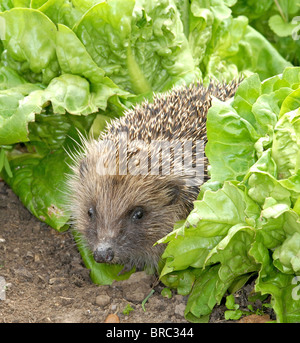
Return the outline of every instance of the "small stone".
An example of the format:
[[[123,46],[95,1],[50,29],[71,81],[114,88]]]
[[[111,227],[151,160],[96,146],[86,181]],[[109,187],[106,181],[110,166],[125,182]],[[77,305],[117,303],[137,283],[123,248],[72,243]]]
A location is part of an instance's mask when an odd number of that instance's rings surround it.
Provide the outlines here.
[[[60,296],[62,305],[65,306],[72,304],[74,301],[74,299],[73,298],[65,297]]]
[[[174,301],[178,303],[180,303],[184,302],[184,296],[177,294],[174,296]]]
[[[111,311],[113,311],[113,312],[117,310],[117,305],[116,304],[112,304],[111,307]]]
[[[34,262],[40,262],[41,258],[40,260],[40,255],[39,254],[35,254],[34,257]]]
[[[131,275],[129,279],[121,282],[116,282],[113,284],[117,287],[121,287],[123,291],[123,297],[127,300],[134,303],[141,303],[148,295],[151,291],[151,286],[155,280],[155,276],[146,274],[145,272],[136,272]]]
[[[66,279],[62,277],[53,277],[55,278],[50,278],[49,280],[49,284],[52,285],[57,285],[63,283]]]
[[[104,307],[110,303],[110,298],[109,296],[105,294],[102,294],[97,296],[95,301],[98,306],[103,307]]]
[[[175,306],[175,311],[174,311],[176,315],[183,317],[184,317],[184,314],[186,306],[185,304],[179,304]]]
[[[46,283],[45,277],[39,274],[38,275],[38,282]]]
[[[125,293],[124,297],[129,301],[135,303],[140,303],[146,298],[147,294],[147,292],[131,292],[129,291]],[[150,289],[149,289],[150,291],[152,290]]]
[[[155,280],[155,276],[153,275],[149,275],[143,271],[139,272],[136,272],[132,274],[128,280],[121,281],[123,282],[123,286],[125,284],[132,285],[132,284],[134,285],[142,283],[144,283],[148,285],[150,288],[150,286]]]
[[[36,234],[40,232],[40,224],[39,223],[35,223],[32,228],[33,235],[34,234]]]
[[[115,314],[109,314],[105,320],[105,323],[120,323],[120,321],[119,317]]]
[[[6,300],[6,285],[7,285],[4,277],[2,276],[0,276],[0,300]]]
[[[15,269],[15,274],[19,276],[20,277],[21,277],[27,281],[31,281],[33,278],[33,274],[25,268],[23,267],[19,267],[21,268]]]
[[[34,259],[34,255],[33,252],[29,251],[28,250],[25,257],[29,259]]]

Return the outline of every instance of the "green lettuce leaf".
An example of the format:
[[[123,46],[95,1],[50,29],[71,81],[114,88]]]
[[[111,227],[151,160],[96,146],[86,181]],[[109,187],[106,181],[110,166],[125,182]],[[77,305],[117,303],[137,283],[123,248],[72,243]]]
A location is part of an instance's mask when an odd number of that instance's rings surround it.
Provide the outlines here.
[[[219,264],[202,270],[195,282],[192,290],[188,299],[187,305],[185,311],[185,316],[189,321],[194,322],[208,322],[210,313],[216,304],[219,304],[231,283],[227,284],[220,280],[219,273],[220,266]]]
[[[76,22],[80,19],[84,12],[80,7],[74,6],[73,1],[69,2],[64,0],[48,0],[44,1],[36,0],[32,0],[31,3],[31,7],[37,9],[51,19],[54,23],[58,23],[66,25],[72,28]]]
[[[225,104],[219,100],[215,99],[211,108],[209,109],[207,117],[207,134],[208,142],[205,149],[205,152],[209,159],[210,165],[210,176],[213,181],[221,181],[233,179],[241,180],[248,169],[255,161],[255,150],[254,146],[258,136],[253,126],[246,120],[239,115],[229,104]]]
[[[243,226],[241,223],[232,227],[224,239],[214,247],[207,257],[205,265],[214,264],[220,261],[221,265],[218,273],[221,280],[225,283],[232,281],[238,276],[252,272],[257,271],[259,267],[248,253],[255,235],[255,230],[248,226]]]
[[[88,130],[94,119],[93,115],[88,117],[67,115],[63,116],[44,114],[38,114],[35,122],[29,123],[30,141],[26,145],[29,152],[22,154],[15,150],[10,151],[8,155],[13,177],[2,171],[3,178],[18,196],[26,207],[38,218],[58,230],[63,230],[67,228],[67,224],[69,220],[69,213],[67,210],[66,188],[66,177],[69,172],[70,157],[66,152],[71,152],[78,149],[77,143],[75,143],[78,139],[78,131],[83,132]]]
[[[27,99],[27,95],[35,91],[39,92],[41,88],[39,86],[28,83],[22,83],[17,86],[0,91],[0,145],[11,144],[28,141],[28,123],[35,120],[34,113],[42,110],[41,103],[34,100],[34,104],[30,104],[24,99]],[[11,80],[7,82],[15,82]],[[35,111],[31,110],[35,108]]]
[[[200,76],[194,65],[193,59],[184,33],[179,13],[171,0],[155,1],[111,0],[100,3],[90,9],[74,27],[74,31],[82,42],[87,41],[85,45],[88,52],[97,65],[102,68],[113,81],[124,89],[137,94],[146,93],[152,90],[159,91],[169,89],[171,85],[184,81],[188,83]]]
[[[0,17],[5,21],[5,37],[2,41],[5,50],[2,55],[2,60],[24,77],[27,80],[31,82],[41,82],[47,84],[51,79],[59,74],[59,67],[56,55],[56,26],[48,17],[39,11],[27,8],[14,8],[10,10],[0,13]]]
[[[273,257],[275,266],[284,273],[289,274],[296,273],[300,273],[300,253],[299,255],[300,247],[300,232],[295,232],[294,234],[286,239],[281,246],[277,247],[274,252]]]
[[[268,250],[261,242],[259,235],[251,248],[250,254],[256,259],[256,261],[262,265],[256,284],[255,289],[262,294],[272,294],[272,305],[277,317],[277,322],[284,323],[294,322],[295,323],[300,321],[300,298],[297,293],[297,278],[293,275],[280,272],[278,270],[274,265]]]
[[[105,76],[105,71],[97,65],[88,53],[85,47],[73,31],[64,25],[58,24],[57,42],[56,53],[57,51],[57,56],[62,72],[83,77],[89,82],[89,89],[92,93],[91,100],[94,104],[96,108],[90,109],[90,113],[97,110],[99,108],[105,110],[107,106],[107,102],[109,98],[115,95],[124,96],[128,97],[130,94],[117,86],[112,80]],[[124,110],[124,105],[122,109]]]
[[[68,171],[66,156],[64,151],[56,151],[55,153],[42,157],[36,154],[25,154],[16,157],[10,160],[10,166],[14,177],[10,178],[4,174],[4,177],[14,192],[16,192],[23,203],[34,215],[42,221],[59,230],[64,230],[69,227],[65,225],[69,218],[69,214],[62,209],[65,202],[63,191],[64,181],[62,175]],[[51,183],[47,182],[51,179]]]
[[[176,1],[176,4],[180,11],[185,34],[189,41],[193,56],[196,65],[200,67],[205,82],[215,78],[230,81],[235,78],[239,77],[241,73],[248,76],[254,72],[258,73],[262,80],[280,72],[290,64],[284,60],[272,45],[259,33],[251,28],[248,24],[248,18],[245,16],[232,17],[232,6],[236,5],[237,1],[226,1],[222,0],[214,1],[210,1],[192,0],[189,7],[188,1]]]
[[[286,179],[295,174],[300,166],[300,157],[299,153],[300,141],[300,116],[299,109],[283,114],[276,125],[274,129],[274,135],[273,139],[272,152],[273,158],[276,163],[278,167],[278,174],[279,179]]]

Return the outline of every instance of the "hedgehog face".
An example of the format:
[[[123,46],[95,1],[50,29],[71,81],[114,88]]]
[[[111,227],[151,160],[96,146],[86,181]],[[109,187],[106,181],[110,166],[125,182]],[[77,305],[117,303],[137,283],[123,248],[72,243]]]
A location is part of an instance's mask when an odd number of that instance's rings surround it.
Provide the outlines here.
[[[77,177],[72,186],[72,211],[76,229],[80,232],[92,252],[96,262],[105,263],[121,264],[125,266],[125,270],[131,269],[134,265],[140,270],[146,265],[150,267],[156,267],[165,246],[161,244],[153,246],[157,241],[171,231],[175,222],[185,218],[191,208],[187,209],[187,204],[182,181],[178,179],[172,179],[160,176],[144,175],[99,175],[94,169],[95,163],[89,160],[88,156],[79,163],[77,170]]]
[[[178,188],[174,185],[166,185],[160,180],[154,180],[149,177],[145,179],[130,176],[116,177],[109,178],[100,178],[94,194],[87,201],[85,207],[85,223],[80,228],[93,252],[94,258],[99,263],[113,263],[124,264],[129,270],[134,265],[138,268],[142,268],[146,265],[156,266],[163,249],[162,245],[152,247],[154,243],[172,230],[174,224],[180,217],[181,209],[178,202]],[[107,194],[116,194],[108,199]],[[102,188],[104,192],[98,192]],[[93,204],[95,197],[97,201]]]

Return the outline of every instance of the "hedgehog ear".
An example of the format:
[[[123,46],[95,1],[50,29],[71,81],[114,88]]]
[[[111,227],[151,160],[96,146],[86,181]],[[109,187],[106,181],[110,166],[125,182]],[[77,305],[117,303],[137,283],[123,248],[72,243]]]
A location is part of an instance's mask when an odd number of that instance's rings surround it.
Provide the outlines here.
[[[191,211],[193,207],[193,201],[196,200],[198,194],[200,190],[198,186],[194,186],[187,188],[182,181],[183,180],[174,180],[169,182],[168,187],[168,192],[170,196],[170,200],[167,206],[172,205],[181,202],[190,207],[189,211]]]
[[[170,181],[168,185],[168,191],[170,202],[169,200],[168,206],[174,204],[176,204],[179,200],[181,196],[182,189],[182,185],[178,182],[178,183],[175,181]]]

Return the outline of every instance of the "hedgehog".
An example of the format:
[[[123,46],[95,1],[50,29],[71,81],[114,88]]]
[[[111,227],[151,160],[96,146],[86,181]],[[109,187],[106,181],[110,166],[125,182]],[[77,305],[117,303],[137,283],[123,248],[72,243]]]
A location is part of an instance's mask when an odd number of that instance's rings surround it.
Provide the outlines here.
[[[90,138],[82,140],[81,150],[73,157],[72,172],[68,182],[70,210],[73,226],[93,255],[95,262],[124,265],[121,273],[131,270],[135,266],[137,271],[146,268],[157,269],[166,245],[154,243],[172,231],[176,222],[185,219],[193,207],[193,203],[197,198],[201,184],[208,179],[208,162],[203,149],[207,141],[206,132],[206,116],[214,96],[223,102],[232,98],[241,80],[235,80],[228,84],[211,82],[206,86],[199,82],[186,86],[175,87],[166,93],[155,94],[152,102],[146,101],[129,110],[121,117],[110,122],[98,139]],[[185,159],[190,161],[185,164]]]

